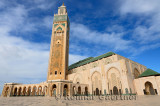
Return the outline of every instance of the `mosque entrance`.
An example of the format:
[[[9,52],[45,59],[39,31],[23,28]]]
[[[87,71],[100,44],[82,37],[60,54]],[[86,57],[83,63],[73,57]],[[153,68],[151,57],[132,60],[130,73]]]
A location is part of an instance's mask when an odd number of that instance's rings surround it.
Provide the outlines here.
[[[26,87],[24,87],[22,93],[23,96],[27,95],[26,94]]]
[[[18,96],[21,96],[21,92],[22,88],[20,87],[18,91]]]
[[[37,91],[36,93],[37,89],[35,85],[33,88],[32,95],[35,96],[37,95]]]
[[[12,95],[17,96],[17,88],[14,89],[14,94]]]
[[[52,96],[56,96],[56,86],[55,83],[52,87]]]
[[[114,86],[113,89],[113,93],[114,95],[118,95],[118,90],[116,86]]]
[[[81,95],[81,87],[79,85],[78,90],[78,94]]]
[[[96,88],[96,95],[99,95],[99,90],[100,89]]]
[[[68,88],[67,84],[64,85],[63,96],[67,96],[68,94]]]
[[[85,95],[88,95],[88,89],[89,88],[85,87]]]
[[[146,82],[145,85],[145,89],[146,95],[155,95],[154,89],[152,83],[150,82]]]
[[[28,90],[28,96],[31,96],[31,87],[29,87]]]

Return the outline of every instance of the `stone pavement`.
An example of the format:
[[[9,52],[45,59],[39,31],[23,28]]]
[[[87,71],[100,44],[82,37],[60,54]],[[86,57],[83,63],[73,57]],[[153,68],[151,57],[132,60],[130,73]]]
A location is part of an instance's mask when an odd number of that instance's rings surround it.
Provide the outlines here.
[[[102,98],[99,99],[99,97],[94,98],[94,100],[75,100],[55,99],[55,97],[4,97],[0,97],[0,106],[160,106],[160,96],[138,96],[137,95],[136,100],[106,100]]]

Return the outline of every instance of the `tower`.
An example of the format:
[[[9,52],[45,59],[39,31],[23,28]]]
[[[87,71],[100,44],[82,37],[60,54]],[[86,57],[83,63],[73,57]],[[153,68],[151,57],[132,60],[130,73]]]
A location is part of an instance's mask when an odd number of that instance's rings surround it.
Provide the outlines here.
[[[66,76],[66,72],[68,69],[68,61],[69,43],[69,33],[70,27],[69,29],[70,24],[66,8],[66,5],[65,7],[63,2],[63,5],[58,8],[58,14],[54,14],[54,20],[52,30],[51,42],[50,49],[49,63],[48,68],[48,72],[47,81],[56,80],[60,79],[65,80]]]

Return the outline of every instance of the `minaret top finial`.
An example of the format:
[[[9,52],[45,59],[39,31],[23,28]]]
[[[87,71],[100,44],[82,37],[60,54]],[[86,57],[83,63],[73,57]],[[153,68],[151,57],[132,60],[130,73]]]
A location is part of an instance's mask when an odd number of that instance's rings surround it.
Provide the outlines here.
[[[62,5],[63,7],[64,5],[64,1]]]

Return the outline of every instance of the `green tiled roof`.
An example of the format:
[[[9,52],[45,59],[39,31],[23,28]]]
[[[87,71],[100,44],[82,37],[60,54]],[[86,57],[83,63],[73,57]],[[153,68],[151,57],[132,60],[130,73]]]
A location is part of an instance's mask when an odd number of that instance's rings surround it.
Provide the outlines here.
[[[160,73],[159,73],[155,71],[153,71],[153,70],[148,68],[146,71],[145,71],[140,75],[139,76],[139,77],[143,77],[152,76],[160,75]]]
[[[73,69],[77,67],[79,67],[86,64],[99,60],[103,58],[111,56],[115,54],[116,53],[110,52],[107,53],[96,57],[90,57],[80,61],[73,64],[68,67],[69,70]]]

